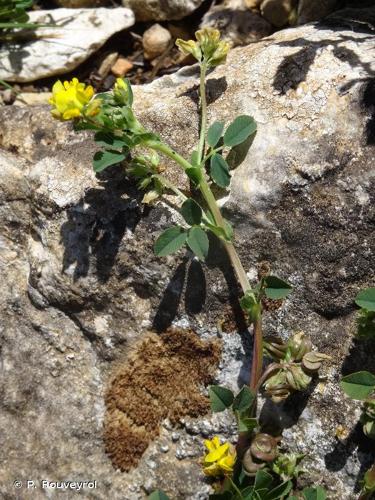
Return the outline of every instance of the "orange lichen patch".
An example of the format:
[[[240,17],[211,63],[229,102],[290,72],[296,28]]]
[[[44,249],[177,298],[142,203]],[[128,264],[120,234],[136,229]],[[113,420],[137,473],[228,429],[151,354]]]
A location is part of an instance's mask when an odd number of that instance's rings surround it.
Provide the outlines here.
[[[219,361],[220,351],[218,342],[203,342],[192,330],[171,329],[159,335],[151,333],[140,344],[136,351],[126,362],[124,366],[116,370],[105,397],[106,411],[104,430],[105,448],[115,467],[127,471],[138,463],[151,440],[159,434],[159,427],[163,419],[168,418],[175,423],[184,416],[196,417],[207,413],[209,409],[209,401],[202,393],[202,387],[211,382]]]

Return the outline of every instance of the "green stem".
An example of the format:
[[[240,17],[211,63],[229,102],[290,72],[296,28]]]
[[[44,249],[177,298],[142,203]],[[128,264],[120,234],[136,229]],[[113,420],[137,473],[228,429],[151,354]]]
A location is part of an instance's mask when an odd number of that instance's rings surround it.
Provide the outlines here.
[[[185,170],[188,168],[192,168],[191,164],[175,151],[167,145],[161,142],[157,141],[145,141],[143,144],[154,150],[162,153],[176,162]]]
[[[207,105],[205,83],[207,67],[205,62],[202,62],[200,66],[200,91],[201,113],[201,120],[200,135],[198,149],[198,164],[202,164],[201,163],[204,153],[205,138],[207,125]]]
[[[166,188],[171,190],[173,192],[179,197],[182,202],[186,201],[189,198],[183,194],[181,190],[176,187],[176,186],[163,176],[159,174],[152,176],[155,178],[159,180]]]
[[[263,344],[262,321],[262,316],[261,305],[259,304],[256,311],[255,318],[253,323],[254,329],[253,359],[251,371],[250,382],[250,388],[257,392],[258,389],[258,384],[262,374],[263,360]]]
[[[229,480],[233,488],[236,492],[238,494],[239,498],[243,500],[244,497],[243,496],[241,492],[237,486],[231,478],[229,476]]]

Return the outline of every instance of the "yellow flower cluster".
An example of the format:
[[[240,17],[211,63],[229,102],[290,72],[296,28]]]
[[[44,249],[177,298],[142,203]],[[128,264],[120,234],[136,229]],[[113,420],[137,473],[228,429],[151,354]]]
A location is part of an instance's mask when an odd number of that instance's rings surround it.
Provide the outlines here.
[[[78,78],[74,78],[69,82],[65,80],[63,84],[60,80],[54,83],[52,90],[52,96],[48,102],[53,106],[51,112],[54,117],[61,120],[70,120],[82,116],[84,108],[91,100],[94,94],[94,90],[92,86],[87,86],[83,83],[79,82]],[[94,106],[90,115],[96,114],[99,110],[98,106]]]
[[[214,436],[212,440],[205,440],[204,443],[208,453],[203,458],[203,470],[206,475],[211,476],[228,476],[232,474],[236,459],[236,451],[233,445],[227,442],[223,444],[220,444],[220,440],[218,436]]]
[[[187,41],[180,39],[176,40],[176,45],[179,47],[180,51],[186,55],[190,54],[200,62],[202,59],[210,66],[216,66],[225,62],[230,46],[229,42],[221,41],[220,38],[220,34],[219,30],[212,28],[203,28],[195,33],[197,41],[191,40]]]

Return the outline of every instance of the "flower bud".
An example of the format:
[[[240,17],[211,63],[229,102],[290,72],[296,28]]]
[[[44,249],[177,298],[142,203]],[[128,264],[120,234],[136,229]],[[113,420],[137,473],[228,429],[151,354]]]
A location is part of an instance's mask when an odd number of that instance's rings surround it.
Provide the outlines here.
[[[296,361],[301,361],[304,355],[312,350],[312,343],[309,338],[305,336],[304,332],[298,332],[289,339],[288,343],[288,347],[292,358]]]
[[[186,41],[181,39],[177,39],[176,44],[181,52],[185,55],[189,55],[190,54],[196,59],[200,62],[202,58],[202,53],[198,43],[192,40]]]
[[[114,86],[113,93],[114,98],[117,103],[123,106],[132,106],[133,102],[133,95],[132,91],[131,86],[128,80],[120,78],[117,78]]]
[[[84,116],[88,117],[92,117],[96,115],[100,112],[100,109],[102,104],[102,100],[100,98],[96,98],[92,100],[91,100],[84,109]]]

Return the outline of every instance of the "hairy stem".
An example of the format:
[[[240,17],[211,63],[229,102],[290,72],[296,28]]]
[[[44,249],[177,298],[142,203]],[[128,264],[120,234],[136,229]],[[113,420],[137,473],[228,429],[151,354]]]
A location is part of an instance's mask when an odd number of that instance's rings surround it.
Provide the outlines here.
[[[257,392],[258,389],[258,383],[260,379],[262,374],[263,360],[263,343],[262,322],[262,318],[261,305],[259,304],[256,311],[253,325],[254,327],[253,359],[251,371],[250,382],[250,388]]]
[[[205,62],[202,62],[200,66],[200,92],[201,114],[201,120],[200,135],[198,149],[198,164],[202,164],[201,163],[204,153],[205,138],[207,125],[207,105],[205,83],[207,67]]]
[[[182,203],[188,199],[188,197],[183,194],[181,190],[176,187],[176,186],[163,176],[159,174],[152,176],[157,179],[168,189],[169,189],[176,194],[181,201]]]
[[[145,141],[143,144],[154,150],[162,153],[173,160],[181,166],[185,170],[188,168],[192,168],[191,164],[175,151],[167,145],[159,141],[152,140],[148,141]]]

